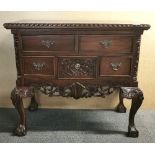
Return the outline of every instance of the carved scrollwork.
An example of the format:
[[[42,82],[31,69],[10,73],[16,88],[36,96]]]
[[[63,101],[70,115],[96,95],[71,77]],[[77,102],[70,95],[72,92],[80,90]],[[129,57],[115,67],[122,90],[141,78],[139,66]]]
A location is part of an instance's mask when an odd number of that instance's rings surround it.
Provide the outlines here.
[[[20,51],[19,46],[20,42],[19,44],[19,38],[18,34],[14,34],[14,45],[15,51],[16,61],[17,75],[20,76],[21,74],[20,63],[19,59],[20,61],[19,56],[19,49]]]
[[[137,39],[136,44],[136,50],[135,48],[136,52],[136,53],[134,65],[134,70],[133,73],[134,71],[133,75],[133,79],[136,83],[137,79],[137,75],[138,67],[139,57],[140,47],[141,39],[140,35]]]
[[[94,78],[96,75],[96,58],[84,58],[86,59],[78,58],[71,58],[73,59],[67,58],[60,58],[59,63],[59,77],[62,78],[76,78],[80,77],[85,78]]]
[[[34,94],[34,88],[32,87],[18,87],[20,88],[16,87],[18,88],[14,88],[11,93],[11,97],[12,97],[16,95],[17,95],[24,98],[27,97],[32,97]]]
[[[136,87],[122,87],[121,89],[122,93],[121,93],[123,98],[132,99],[136,98],[138,96],[140,100],[143,100],[144,99],[142,91],[138,88]]]
[[[68,86],[60,87],[56,86],[52,84],[46,84],[35,87],[37,86],[34,87],[36,88],[46,95],[51,96],[57,96],[70,97],[74,97],[72,98],[77,99],[85,97],[85,98],[93,96],[100,97],[105,97],[107,95],[111,94],[114,90],[115,89],[108,86],[85,86],[82,84],[78,82],[76,82]]]
[[[94,92],[93,91],[93,96],[98,96],[101,97],[99,96],[104,97],[107,95],[110,95],[112,92],[113,94],[114,88],[112,88],[108,86],[99,86],[97,87],[96,88]]]
[[[19,101],[21,98],[32,97],[34,94],[34,88],[32,87],[22,87],[18,88],[14,88],[11,93],[11,99],[13,104],[17,109],[18,107],[17,106],[18,102],[21,102]]]
[[[52,84],[41,84],[33,87],[36,87],[34,88],[40,91],[44,94],[50,96],[59,96],[60,94],[60,89],[59,91],[60,88],[59,87]]]

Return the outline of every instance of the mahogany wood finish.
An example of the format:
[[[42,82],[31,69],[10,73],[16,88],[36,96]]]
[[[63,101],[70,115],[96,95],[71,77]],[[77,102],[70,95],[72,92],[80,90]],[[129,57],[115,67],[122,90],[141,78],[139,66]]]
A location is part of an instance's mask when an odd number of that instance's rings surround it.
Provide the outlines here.
[[[85,36],[80,36],[80,49],[81,51],[90,52],[102,52],[100,53],[107,52],[111,53],[114,52],[114,53],[121,52],[131,52],[131,47],[132,37],[128,36],[114,35],[110,36],[112,35],[106,36],[108,35],[87,35]]]
[[[39,76],[43,75],[47,75],[51,76],[51,77],[55,75],[55,69],[54,65],[55,65],[54,61],[54,57],[30,57],[26,56],[25,58],[24,56],[22,60],[23,64],[23,74],[26,75],[31,75],[29,74],[35,75],[39,75]]]
[[[132,24],[113,24],[67,23],[37,22],[29,21],[27,22],[7,23],[3,24],[6,29],[10,29],[14,37],[14,42],[16,58],[17,76],[16,86],[11,93],[11,99],[20,116],[19,123],[15,131],[16,136],[24,136],[27,130],[25,110],[23,105],[22,98],[27,97],[31,97],[31,103],[29,107],[31,111],[37,110],[38,106],[35,97],[35,91],[38,90],[49,96],[57,96],[72,97],[75,99],[94,96],[99,97],[104,97],[110,94],[117,89],[120,91],[119,95],[120,101],[116,109],[117,112],[127,112],[123,102],[123,98],[132,99],[132,103],[129,116],[128,137],[138,137],[139,133],[135,126],[134,119],[136,113],[143,101],[143,93],[138,87],[137,75],[140,47],[140,42],[143,31],[149,29],[151,25],[145,24],[136,25]]]
[[[100,63],[100,76],[114,76],[112,75],[119,76],[130,76],[131,72],[130,74],[131,68],[130,69],[131,61],[131,57],[127,57],[123,56],[124,57],[120,56],[116,56],[118,57],[102,57]]]
[[[75,43],[74,35],[40,35],[38,36],[22,36],[23,51],[74,51],[74,41]]]

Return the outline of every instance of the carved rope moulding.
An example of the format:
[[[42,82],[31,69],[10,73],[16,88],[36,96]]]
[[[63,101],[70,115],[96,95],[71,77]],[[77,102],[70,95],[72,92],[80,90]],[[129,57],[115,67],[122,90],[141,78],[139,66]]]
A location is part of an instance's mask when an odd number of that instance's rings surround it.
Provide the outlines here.
[[[146,24],[140,24],[136,25],[132,24],[106,24],[94,23],[90,24],[84,23],[83,24],[79,23],[6,23],[5,22],[4,27],[8,29],[10,28],[14,29],[12,28],[102,28],[106,29],[113,28],[111,29],[119,28],[123,29],[124,28],[139,28],[146,29],[146,30],[150,28],[150,25]]]

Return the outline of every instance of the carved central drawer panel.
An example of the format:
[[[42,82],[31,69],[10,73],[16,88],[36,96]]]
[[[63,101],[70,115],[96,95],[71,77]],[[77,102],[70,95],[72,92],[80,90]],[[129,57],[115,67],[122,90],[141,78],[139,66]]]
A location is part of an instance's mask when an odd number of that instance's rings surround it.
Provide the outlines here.
[[[123,57],[119,56],[121,57],[102,57],[100,63],[100,76],[108,76],[117,75],[121,76],[128,75],[128,76],[130,75],[131,63],[131,57],[121,56]]]
[[[74,51],[75,49],[74,35],[40,35],[36,36],[22,36],[22,40],[23,48],[24,51]]]
[[[75,79],[79,78],[81,79],[85,78],[87,79],[91,78],[95,78],[97,73],[96,66],[97,68],[97,57],[59,57],[58,62],[58,77],[61,79],[66,79],[70,78],[71,79]]]
[[[84,36],[80,36],[80,50],[88,53],[92,51],[92,52],[95,51],[95,53],[100,52],[98,53],[105,52],[122,52],[127,53],[131,52],[131,49],[132,41],[131,37],[125,36],[119,36],[103,35],[88,35]]]
[[[54,61],[54,57],[24,57],[23,60],[23,70],[24,74],[42,75],[47,75],[54,76],[55,65]]]

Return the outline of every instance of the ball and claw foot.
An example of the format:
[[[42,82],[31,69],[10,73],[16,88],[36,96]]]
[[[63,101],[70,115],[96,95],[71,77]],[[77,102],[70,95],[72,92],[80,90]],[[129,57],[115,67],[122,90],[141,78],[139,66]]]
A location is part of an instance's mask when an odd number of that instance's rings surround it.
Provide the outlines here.
[[[27,135],[26,134],[26,127],[23,125],[21,124],[15,129],[14,134],[20,137],[23,136]]]
[[[116,108],[116,112],[121,113],[126,113],[126,109],[127,110],[125,106],[123,105],[125,104],[118,104],[118,106]]]
[[[135,126],[129,126],[128,128],[128,132],[127,136],[130,137],[131,137],[135,138],[139,136],[139,133]]]

